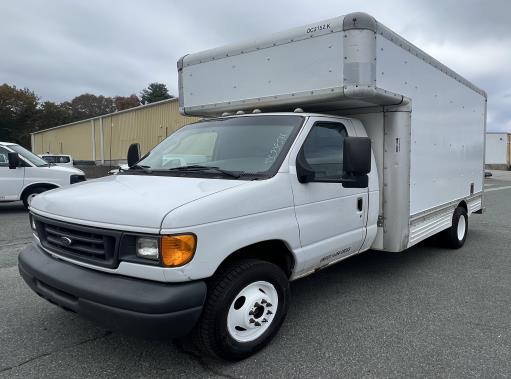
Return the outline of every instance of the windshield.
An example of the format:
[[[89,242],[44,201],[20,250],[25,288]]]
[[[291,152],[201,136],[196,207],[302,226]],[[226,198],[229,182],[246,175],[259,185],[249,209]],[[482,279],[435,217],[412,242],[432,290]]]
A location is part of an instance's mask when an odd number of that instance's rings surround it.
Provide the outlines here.
[[[36,166],[39,167],[46,166],[49,164],[41,158],[30,151],[26,149],[19,145],[9,145],[8,147]]]
[[[163,170],[189,176],[199,173],[214,173],[218,175],[222,171],[230,173],[234,172],[242,176],[270,176],[274,174],[280,165],[296,134],[303,121],[303,116],[285,115],[267,115],[269,116],[238,117],[199,122],[184,127],[170,136],[152,150],[149,155],[138,163],[137,167],[149,170]]]

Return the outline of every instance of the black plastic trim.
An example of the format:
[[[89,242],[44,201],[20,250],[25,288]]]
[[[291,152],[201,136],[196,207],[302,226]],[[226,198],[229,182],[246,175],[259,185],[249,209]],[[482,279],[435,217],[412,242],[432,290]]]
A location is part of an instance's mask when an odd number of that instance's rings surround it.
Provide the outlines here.
[[[70,176],[70,184],[73,184],[81,182],[86,181],[86,179],[85,175],[78,174],[74,174]]]
[[[105,273],[77,266],[51,257],[35,245],[29,245],[18,257],[18,268],[26,283],[40,296],[57,305],[98,323],[111,330],[119,330],[144,337],[167,338],[185,335],[191,330],[199,318],[206,296],[207,288],[205,282],[201,281],[182,283],[162,283]]]
[[[109,268],[116,268],[119,263],[118,256],[119,244],[122,234],[122,232],[114,230],[84,226],[51,219],[32,213],[37,229],[37,233],[43,247],[59,255],[87,263]],[[46,229],[45,225],[50,225],[86,233],[94,234],[98,234],[106,237],[105,242],[105,248],[110,250],[104,259],[87,257],[87,255],[77,254],[55,246],[56,245],[48,245],[46,239]],[[113,247],[111,245],[113,241]]]

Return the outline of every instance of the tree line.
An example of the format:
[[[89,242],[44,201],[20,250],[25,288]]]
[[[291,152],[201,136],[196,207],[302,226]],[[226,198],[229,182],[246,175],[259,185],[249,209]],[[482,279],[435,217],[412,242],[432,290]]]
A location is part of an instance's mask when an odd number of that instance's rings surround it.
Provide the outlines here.
[[[20,89],[13,85],[5,84],[0,85],[0,141],[15,142],[30,148],[30,133],[50,128],[56,126],[82,120],[163,100],[172,98],[165,84],[159,83],[152,83],[140,92],[140,96],[136,95],[110,97],[86,93],[78,96],[69,101],[60,102],[42,101],[34,92],[27,88]]]

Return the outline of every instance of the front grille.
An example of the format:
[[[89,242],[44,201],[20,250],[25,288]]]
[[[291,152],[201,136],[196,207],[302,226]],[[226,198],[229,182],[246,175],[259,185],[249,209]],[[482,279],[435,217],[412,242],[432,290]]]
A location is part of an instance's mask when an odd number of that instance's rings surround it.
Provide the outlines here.
[[[110,268],[118,266],[117,251],[121,234],[120,232],[97,228],[89,227],[52,220],[44,218],[38,216],[34,216],[38,234],[41,244],[50,251],[61,255],[81,261]]]

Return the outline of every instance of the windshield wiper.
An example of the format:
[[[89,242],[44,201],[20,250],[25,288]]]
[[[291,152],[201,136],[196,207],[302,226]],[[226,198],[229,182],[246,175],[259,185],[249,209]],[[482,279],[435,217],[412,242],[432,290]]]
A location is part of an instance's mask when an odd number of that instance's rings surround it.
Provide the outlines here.
[[[128,170],[132,170],[130,169],[137,170],[142,170],[147,173],[151,173],[150,166],[144,165],[140,165],[136,164],[128,168]],[[123,170],[120,168],[121,171],[125,171],[127,170]]]
[[[166,171],[185,171],[183,172],[189,171],[193,172],[208,171],[214,171],[225,175],[231,177],[236,178],[240,178],[244,171],[231,171],[222,169],[216,166],[194,165],[189,165],[187,166],[183,166],[171,168]]]

